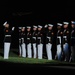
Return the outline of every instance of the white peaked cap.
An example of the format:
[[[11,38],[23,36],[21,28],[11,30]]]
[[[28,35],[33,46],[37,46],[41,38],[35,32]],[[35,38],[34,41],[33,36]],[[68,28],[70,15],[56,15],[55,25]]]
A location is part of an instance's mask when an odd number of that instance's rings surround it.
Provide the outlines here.
[[[51,24],[49,24],[47,25],[53,27],[53,25]]]
[[[21,27],[24,28],[26,27]]]
[[[19,27],[20,30],[22,27]]]
[[[75,24],[75,21],[71,21],[72,24]]]
[[[40,28],[42,28],[42,26],[40,25],[37,26]]]
[[[61,23],[57,23],[57,25],[62,26],[62,24]]]
[[[4,26],[8,23],[6,22],[8,21],[4,22],[3,26]]]
[[[32,28],[29,26],[27,26],[27,28]]]
[[[69,22],[63,22],[63,24],[67,24],[68,26]]]
[[[37,28],[37,26],[32,26],[35,28]]]

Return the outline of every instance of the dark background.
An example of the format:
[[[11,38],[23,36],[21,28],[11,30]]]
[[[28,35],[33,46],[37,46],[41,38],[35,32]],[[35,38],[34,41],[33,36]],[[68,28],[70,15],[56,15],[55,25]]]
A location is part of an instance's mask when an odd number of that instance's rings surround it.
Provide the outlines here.
[[[44,0],[42,1],[36,2],[38,1],[32,2],[32,0],[27,2],[27,0],[19,0],[21,1],[17,0],[19,1],[14,0],[16,1],[12,0],[14,1],[9,0],[11,1],[7,0],[2,0],[2,1],[0,0],[0,48],[3,48],[3,40],[4,38],[3,33],[4,35],[3,28],[4,30],[3,23],[7,20],[9,22],[11,27],[14,26],[16,27],[16,28],[13,34],[12,41],[12,48],[18,48],[18,29],[17,27],[19,26],[23,26],[36,24],[37,25],[39,24],[44,25],[50,23],[54,24],[54,29],[56,32],[56,23],[59,22],[68,21],[70,22],[71,20],[75,20],[75,5],[74,1],[61,1],[61,0],[59,1],[55,0],[53,1],[49,0],[49,2],[45,1],[45,2],[44,4]],[[59,71],[60,69],[61,68],[57,69],[58,68],[54,69],[54,68],[50,70],[50,69],[49,67],[49,72],[48,70],[48,66],[47,69],[43,70],[44,66],[42,69],[37,68],[39,69],[37,70],[38,72],[41,71],[46,73],[50,72],[48,73],[51,73],[52,70],[52,74]],[[23,65],[24,69],[23,68],[18,68],[20,71],[19,70],[18,73],[21,72],[22,74],[23,70],[25,71],[25,68],[26,66]],[[13,65],[11,64],[6,64],[7,66],[6,69],[5,66],[4,67],[4,68],[3,67],[4,63],[2,62],[3,63],[2,65],[3,71],[4,69],[5,68],[5,70],[8,68],[9,68],[8,65]],[[24,15],[20,15],[16,13],[21,13],[22,12],[26,14]],[[26,67],[26,71],[27,69],[29,72],[29,68],[30,68],[30,72],[32,68],[31,69],[29,64],[28,63],[29,67],[28,69]],[[16,71],[16,68],[14,68],[15,70],[13,71]],[[66,71],[65,69],[61,70],[64,71],[64,70]],[[20,64],[19,67],[21,67]],[[34,68],[33,72],[35,70]],[[48,72],[46,72],[47,70]],[[70,72],[69,70],[68,72]],[[22,72],[21,71],[22,70]]]
[[[61,1],[59,2],[55,1],[45,2],[44,4],[44,0],[42,3],[42,1],[38,2],[33,2],[31,1],[27,2],[22,0],[20,1],[16,1],[2,0],[0,3],[0,48],[3,48],[3,40],[4,38],[3,33],[4,35],[3,30],[4,29],[3,24],[6,20],[10,23],[10,27],[15,26],[16,28],[13,34],[12,41],[12,48],[18,48],[18,27],[20,26],[33,25],[33,24],[37,25],[39,24],[44,25],[50,23],[54,24],[54,29],[56,32],[56,24],[57,22],[61,22],[62,23],[64,21],[68,21],[70,22],[71,20],[75,20],[74,2],[72,1],[73,2],[67,1]]]

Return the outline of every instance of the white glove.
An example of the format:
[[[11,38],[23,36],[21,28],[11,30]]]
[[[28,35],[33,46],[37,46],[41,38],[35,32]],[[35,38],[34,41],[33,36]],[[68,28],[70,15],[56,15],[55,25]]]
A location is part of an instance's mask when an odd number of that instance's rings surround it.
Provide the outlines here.
[[[20,29],[23,27],[18,27]]]
[[[49,26],[47,24],[43,27],[47,28]]]
[[[16,29],[14,28],[16,27],[12,27],[12,30]]]
[[[3,25],[4,26],[7,24],[7,20]]]

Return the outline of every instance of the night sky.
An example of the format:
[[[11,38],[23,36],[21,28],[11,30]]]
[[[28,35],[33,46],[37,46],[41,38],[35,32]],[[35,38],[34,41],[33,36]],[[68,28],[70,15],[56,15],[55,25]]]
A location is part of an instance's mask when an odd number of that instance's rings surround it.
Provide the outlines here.
[[[62,23],[64,21],[68,21],[70,22],[71,20],[75,20],[74,2],[67,1],[63,2],[59,1],[61,2],[52,1],[54,2],[44,2],[46,3],[42,2],[25,2],[21,0],[22,1],[16,1],[2,0],[0,3],[0,35],[1,33],[0,38],[0,43],[1,41],[0,46],[0,48],[3,48],[3,38],[4,38],[3,34],[3,30],[4,28],[2,24],[7,20],[10,24],[11,27],[14,26],[16,27],[16,29],[14,32],[16,33],[13,33],[14,37],[13,35],[13,40],[14,40],[12,44],[13,44],[12,47],[14,48],[18,48],[18,39],[17,40],[18,36],[18,31],[17,27],[20,26],[33,25],[33,24],[37,25],[39,24],[44,25],[50,23],[54,24],[56,27],[56,23],[58,22]],[[17,44],[15,47],[14,43],[15,43]]]

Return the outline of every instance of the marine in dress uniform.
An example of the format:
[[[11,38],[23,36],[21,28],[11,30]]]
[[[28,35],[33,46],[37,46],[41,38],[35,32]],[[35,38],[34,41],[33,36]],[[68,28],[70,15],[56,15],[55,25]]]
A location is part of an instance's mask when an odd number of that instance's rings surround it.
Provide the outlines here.
[[[27,47],[27,54],[28,58],[32,58],[32,50],[31,46],[32,40],[31,27],[29,26],[27,26],[27,43],[26,41]]]
[[[57,23],[57,40],[56,38],[57,44],[57,54],[56,52],[57,56],[57,60],[61,60],[62,58],[62,37],[63,33],[62,28],[62,24],[61,23]]]
[[[37,56],[37,26],[34,25],[33,27],[32,40],[33,52],[33,58],[36,58]]]
[[[8,59],[9,58],[9,54],[11,42],[11,38],[12,32],[13,32],[15,27],[12,27],[12,30],[9,29],[9,23],[8,25],[7,21],[2,25],[6,28],[5,29],[4,31],[5,35],[4,38],[5,36],[4,41],[4,59]]]
[[[53,38],[54,34],[53,29],[52,31],[53,25],[52,24],[48,24],[48,31],[46,33],[46,49],[48,60],[52,60],[52,53],[51,49],[52,49]]]
[[[22,57],[26,57],[26,36],[25,31],[25,27],[22,27],[21,32],[21,40],[22,44],[21,42],[22,50]]]
[[[45,24],[44,29],[45,33],[48,29],[48,24]]]
[[[75,21],[71,21],[71,28],[72,26],[71,33],[71,54],[70,61],[74,62],[75,60]]]
[[[69,40],[70,36],[70,34],[69,36],[70,32],[68,26],[69,23],[67,22],[63,22],[64,26],[62,27],[64,28],[63,33],[63,49],[64,57],[64,61],[69,61],[69,42],[70,38]]]
[[[38,59],[42,59],[43,57],[43,39],[42,26],[40,25],[38,25],[38,32],[37,39],[37,43],[38,55]]]
[[[19,27],[19,56],[22,56],[22,50],[21,43],[22,45],[21,38],[21,31],[22,27]]]
[[[46,25],[43,27],[43,36],[44,34],[43,38],[44,36],[43,40],[44,38],[43,43],[43,58],[47,58],[46,46],[46,33],[48,30],[48,24],[44,24]]]

